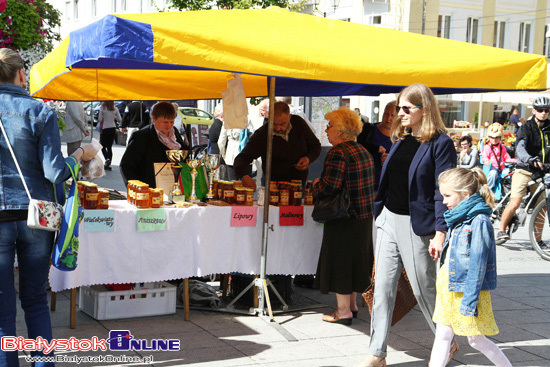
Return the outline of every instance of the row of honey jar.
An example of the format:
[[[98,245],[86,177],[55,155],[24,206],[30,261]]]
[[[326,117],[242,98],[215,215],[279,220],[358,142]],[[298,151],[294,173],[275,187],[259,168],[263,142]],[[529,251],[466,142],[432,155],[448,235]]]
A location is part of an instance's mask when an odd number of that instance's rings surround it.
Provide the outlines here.
[[[162,188],[150,188],[149,185],[138,180],[129,180],[127,186],[127,201],[131,204],[135,206],[139,209],[156,208],[160,208],[163,204],[164,201],[163,198],[164,193]]]
[[[251,188],[243,187],[241,181],[230,181],[214,180],[213,182],[212,191],[214,196],[212,200],[219,200],[231,205],[242,205],[253,206],[254,200],[254,194],[255,190]]]
[[[78,181],[77,184],[79,198],[81,205],[84,209],[109,209],[109,194],[108,190],[102,188],[98,188],[98,185],[90,182],[84,181]]]
[[[270,195],[269,201],[270,205],[281,206],[301,206],[302,204],[307,205],[313,205],[313,196],[309,190],[303,190],[302,181],[300,180],[293,180],[289,182],[285,181],[278,181],[280,182],[272,181],[270,183]]]

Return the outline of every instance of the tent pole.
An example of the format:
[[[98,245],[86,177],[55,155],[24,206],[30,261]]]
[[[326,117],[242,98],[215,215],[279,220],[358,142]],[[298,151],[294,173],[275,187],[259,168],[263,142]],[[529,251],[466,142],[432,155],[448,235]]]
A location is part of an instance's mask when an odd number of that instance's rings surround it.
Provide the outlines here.
[[[265,185],[264,210],[263,215],[262,245],[260,271],[260,281],[266,280],[266,263],[269,225],[269,208],[270,188],[272,159],[272,150],[273,128],[274,115],[275,93],[275,87],[276,77],[270,77],[269,90],[269,111],[267,137],[266,158]],[[265,303],[265,294],[261,290],[259,293],[259,309],[263,311]]]

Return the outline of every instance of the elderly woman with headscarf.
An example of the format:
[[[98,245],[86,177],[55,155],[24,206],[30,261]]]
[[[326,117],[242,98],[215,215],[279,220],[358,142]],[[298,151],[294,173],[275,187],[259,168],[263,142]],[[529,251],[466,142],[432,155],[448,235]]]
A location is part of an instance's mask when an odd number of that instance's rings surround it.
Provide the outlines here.
[[[323,238],[314,287],[324,293],[335,292],[338,308],[332,315],[323,315],[323,321],[350,325],[353,317],[357,316],[356,292],[361,292],[369,286],[373,260],[372,225],[374,190],[374,165],[372,157],[362,145],[355,140],[363,128],[358,114],[346,107],[342,107],[325,115],[329,122],[325,131],[329,141],[333,145],[326,157],[321,177],[313,182],[313,195],[317,198],[335,193],[345,187],[350,194],[349,218],[325,223],[323,231]],[[346,165],[346,154],[348,161]]]

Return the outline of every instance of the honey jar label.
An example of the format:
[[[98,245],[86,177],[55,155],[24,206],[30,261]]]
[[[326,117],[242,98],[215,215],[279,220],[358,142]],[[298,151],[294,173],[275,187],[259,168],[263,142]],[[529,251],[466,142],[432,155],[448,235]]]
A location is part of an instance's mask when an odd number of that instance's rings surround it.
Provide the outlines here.
[[[138,201],[149,200],[149,193],[136,193],[136,200]]]
[[[275,203],[279,202],[279,197],[277,196],[271,196],[271,197],[270,201]]]
[[[86,193],[85,201],[97,201],[98,199],[98,193]]]
[[[103,198],[100,199],[100,204],[103,206],[108,206],[109,204],[109,198],[107,197]]]
[[[161,200],[160,196],[155,196],[157,197],[153,197],[152,200],[152,204],[159,205],[160,205],[161,201]]]
[[[224,190],[224,197],[234,197],[234,190]]]
[[[282,196],[281,195],[280,200],[281,205],[288,205],[289,203],[289,197],[287,196]]]
[[[245,199],[245,195],[243,194],[237,194],[236,199],[238,201],[243,201],[244,203]]]
[[[303,198],[302,197],[302,192],[298,191],[294,192],[294,198],[299,199]]]

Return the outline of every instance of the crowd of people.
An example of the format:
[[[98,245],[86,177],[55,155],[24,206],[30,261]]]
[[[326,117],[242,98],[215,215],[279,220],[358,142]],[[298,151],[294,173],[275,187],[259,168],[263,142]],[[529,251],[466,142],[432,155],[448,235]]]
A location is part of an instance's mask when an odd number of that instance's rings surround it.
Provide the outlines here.
[[[495,236],[488,216],[495,201],[490,187],[511,160],[500,144],[502,129],[489,128],[489,142],[481,153],[481,162],[489,167],[488,178],[478,169],[479,153],[468,136],[460,140],[461,151],[458,155],[443,123],[436,99],[430,88],[421,83],[405,87],[385,108],[381,124],[370,124],[356,111],[343,107],[326,114],[326,135],[332,146],[324,159],[322,173],[312,184],[314,198],[329,196],[345,189],[349,196],[348,218],[325,222],[314,287],[323,293],[336,293],[337,310],[322,317],[324,322],[351,325],[357,314],[357,292],[362,292],[369,286],[373,269],[376,281],[371,318],[369,354],[358,366],[386,367],[387,343],[396,297],[397,282],[404,268],[423,315],[435,335],[430,367],[444,366],[459,349],[454,335],[466,335],[470,345],[484,354],[497,366],[512,366],[502,351],[485,336],[498,333],[491,306],[490,291],[497,287]],[[80,104],[67,103],[66,116],[69,158],[63,158],[57,120],[53,111],[28,95],[24,88],[26,78],[21,58],[12,50],[0,49],[0,114],[7,136],[13,145],[32,197],[53,201],[53,187],[71,176],[68,165],[92,159],[96,153],[90,144],[80,144],[89,133]],[[0,139],[0,336],[15,335],[15,315],[14,260],[17,252],[20,276],[19,294],[30,338],[53,339],[47,304],[46,286],[53,236],[51,232],[29,229],[26,224],[28,199],[4,139]],[[105,167],[109,169],[112,162],[112,148],[118,123],[128,130],[128,143],[119,167],[124,181],[137,179],[155,187],[154,162],[169,162],[165,151],[190,149],[188,141],[175,124],[178,107],[168,102],[157,102],[148,114],[145,105],[137,101],[130,103],[122,117],[112,100],[101,105],[99,117]],[[260,105],[260,114],[265,120],[274,109],[271,181],[307,180],[310,165],[321,155],[321,146],[308,121],[291,110],[287,99],[270,106],[265,100]],[[245,186],[257,187],[252,175],[252,163],[259,158],[265,173],[268,124],[244,129],[225,129],[223,106],[218,105],[209,134],[209,152],[222,154],[229,179],[240,179]],[[514,195],[507,211],[513,214],[532,172],[546,163],[544,130],[549,126],[550,99],[535,100],[533,117],[518,130],[517,169],[512,182]],[[0,365],[17,366],[17,352],[0,352]]]

